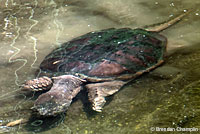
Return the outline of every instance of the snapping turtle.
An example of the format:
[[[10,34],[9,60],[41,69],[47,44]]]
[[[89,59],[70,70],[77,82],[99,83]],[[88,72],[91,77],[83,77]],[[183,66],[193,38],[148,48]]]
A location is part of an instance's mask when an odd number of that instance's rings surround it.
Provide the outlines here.
[[[41,72],[40,77],[26,82],[23,87],[23,90],[34,91],[39,91],[50,90],[45,93],[41,94],[36,101],[33,108],[41,115],[49,116],[58,114],[67,110],[71,103],[73,98],[85,87],[88,92],[88,97],[94,111],[101,112],[103,107],[106,102],[105,97],[112,95],[118,91],[119,91],[122,86],[131,80],[142,74],[151,70],[163,63],[163,57],[166,50],[167,39],[158,33],[181,19],[186,13],[183,14],[170,21],[152,29],[136,29],[124,28],[118,29],[112,28],[94,32],[91,32],[76,38],[68,42],[63,44],[48,55],[45,58],[40,65]]]

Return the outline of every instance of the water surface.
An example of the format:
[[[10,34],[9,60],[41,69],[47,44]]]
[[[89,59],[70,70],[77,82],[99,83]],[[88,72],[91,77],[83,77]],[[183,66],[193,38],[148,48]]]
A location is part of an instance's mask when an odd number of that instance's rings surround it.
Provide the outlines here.
[[[30,2],[29,0],[0,0],[0,37],[1,41],[0,50],[0,75],[1,73],[0,81],[1,85],[0,90],[0,133],[20,133],[27,134],[31,133],[88,134],[107,134],[113,133],[117,134],[148,133],[157,133],[150,130],[151,127],[169,127],[173,128],[180,127],[195,127],[200,129],[200,111],[199,107],[200,81],[200,12],[199,10],[200,2],[196,0],[177,0],[173,1],[169,0],[162,1],[154,0],[42,0],[34,0]],[[35,73],[44,57],[55,48],[64,42],[91,31],[99,30],[113,27],[117,28],[126,27],[135,28],[162,22],[170,19],[191,8],[194,10],[179,23],[162,32],[168,39],[168,44],[165,64],[150,73],[144,75],[127,85],[118,93],[108,99],[108,105],[106,105],[102,113],[96,113],[91,110],[87,101],[85,101],[84,93],[76,99],[69,109],[66,114],[62,114],[57,117],[51,118],[35,118],[30,109],[32,107],[36,94],[27,95],[21,92],[19,87],[25,80],[35,78]],[[6,122],[7,123],[21,118],[28,119],[30,122],[14,127],[5,127]]]

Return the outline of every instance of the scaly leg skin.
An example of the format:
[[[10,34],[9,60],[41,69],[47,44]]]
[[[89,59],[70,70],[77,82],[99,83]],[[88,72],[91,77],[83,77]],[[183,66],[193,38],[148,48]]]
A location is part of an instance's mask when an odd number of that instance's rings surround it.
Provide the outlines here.
[[[52,88],[47,92],[39,96],[37,100],[35,102],[33,109],[34,109],[39,112],[40,115],[47,116],[53,116],[66,111],[70,105],[72,101],[73,98],[79,93],[82,88],[81,86],[84,81],[85,83],[85,81],[79,78],[72,75],[61,75],[63,76],[54,77],[52,78],[54,82]]]
[[[22,88],[23,91],[41,91],[48,90],[52,87],[53,83],[52,79],[48,77],[44,76],[42,77],[41,77],[31,80],[26,81]]]
[[[92,108],[94,111],[101,112],[103,107],[104,106],[106,102],[105,97],[112,95],[118,91],[119,91],[122,86],[128,82],[118,81],[110,81],[108,82],[99,83],[91,84],[87,84],[86,87],[88,90],[88,94],[89,100],[92,104]]]

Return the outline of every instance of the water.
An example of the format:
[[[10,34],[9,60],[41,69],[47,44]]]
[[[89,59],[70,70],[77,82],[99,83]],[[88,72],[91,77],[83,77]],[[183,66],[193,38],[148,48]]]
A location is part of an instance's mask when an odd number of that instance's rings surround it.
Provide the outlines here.
[[[0,50],[0,75],[1,73],[0,81],[1,85],[0,90],[0,133],[13,133],[26,134],[33,133],[86,134],[102,134],[113,133],[117,134],[148,133],[160,133],[150,130],[151,127],[170,128],[183,127],[183,128],[192,127],[200,128],[200,120],[199,116],[200,112],[199,106],[200,80],[200,31],[199,27],[200,12],[198,8],[200,6],[200,2],[196,0],[187,1],[189,0],[175,1],[167,0],[163,1],[149,0],[108,0],[66,0],[46,0],[42,1],[36,0],[31,1],[25,0],[0,0],[0,37],[1,41]],[[119,28],[124,27],[135,28],[162,22],[171,18],[190,8],[193,8],[193,12],[176,25],[162,32],[168,39],[168,52],[166,56],[165,64],[152,72],[144,75],[123,88],[120,92],[110,98],[102,113],[96,113],[91,111],[88,103],[79,99],[75,100],[65,115],[63,114],[53,118],[36,118],[29,109],[32,107],[36,94],[26,95],[20,91],[19,86],[27,79],[31,79],[35,77],[35,72],[43,58],[51,51],[62,43],[88,32],[113,27]],[[5,127],[6,122],[7,123],[21,118],[29,119],[28,123],[22,124],[15,127]],[[190,132],[181,132],[185,134]]]

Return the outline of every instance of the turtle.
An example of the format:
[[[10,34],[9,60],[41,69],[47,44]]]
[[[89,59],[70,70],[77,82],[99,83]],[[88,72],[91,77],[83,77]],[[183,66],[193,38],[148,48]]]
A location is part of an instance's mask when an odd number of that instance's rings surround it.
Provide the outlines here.
[[[166,53],[167,38],[159,33],[183,18],[188,12],[184,12],[184,13],[175,18],[157,26],[152,27],[131,29],[132,28],[111,28],[87,33],[81,36],[75,38],[61,45],[46,56],[40,65],[40,74],[35,79],[26,81],[23,85],[22,91],[41,92],[43,93],[35,100],[33,109],[42,116],[55,116],[61,113],[66,112],[75,97],[81,90],[86,89],[89,101],[93,110],[97,112],[101,112],[106,102],[106,97],[113,95],[120,90],[123,86],[136,78],[146,72],[148,72],[161,65],[164,61],[165,51]]]

